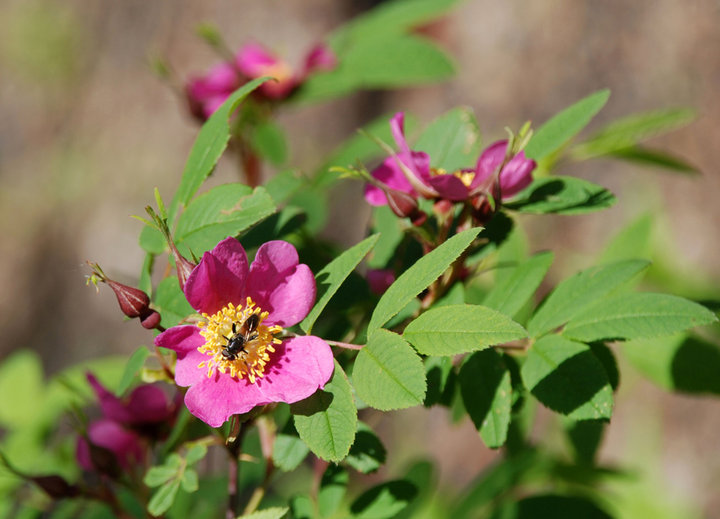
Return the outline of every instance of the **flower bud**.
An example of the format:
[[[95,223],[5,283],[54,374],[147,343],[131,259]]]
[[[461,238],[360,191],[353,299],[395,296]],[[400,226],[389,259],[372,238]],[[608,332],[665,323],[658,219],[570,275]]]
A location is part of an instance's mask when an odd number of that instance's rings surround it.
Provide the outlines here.
[[[140,290],[117,282],[106,278],[106,282],[114,292],[123,313],[130,318],[140,317],[148,313],[150,301],[149,296],[144,292]]]
[[[48,496],[54,499],[71,498],[79,495],[80,491],[77,486],[69,484],[65,479],[57,475],[51,475],[47,476],[38,476],[27,478],[44,491]]]
[[[181,290],[184,290],[185,284],[191,273],[196,266],[196,264],[182,256],[172,240],[169,240],[170,248],[174,258],[178,280]]]
[[[411,216],[418,212],[418,204],[416,199],[410,195],[404,192],[390,188],[385,188],[384,191],[390,208],[397,216],[402,218]]]
[[[149,329],[153,329],[157,328],[161,321],[161,316],[158,312],[154,310],[150,310],[148,314],[144,316],[141,316],[141,324],[144,328]]]

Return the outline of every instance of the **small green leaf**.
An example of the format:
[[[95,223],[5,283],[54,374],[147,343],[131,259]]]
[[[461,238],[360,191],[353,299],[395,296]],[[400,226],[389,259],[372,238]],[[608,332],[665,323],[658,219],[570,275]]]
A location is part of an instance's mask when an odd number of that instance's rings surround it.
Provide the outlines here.
[[[612,152],[609,156],[613,158],[637,164],[641,166],[664,169],[679,173],[690,175],[697,175],[701,173],[697,168],[683,159],[665,152],[641,147],[632,147]]]
[[[432,251],[421,258],[401,275],[388,289],[382,296],[373,313],[368,328],[368,335],[370,335],[397,313],[422,291],[440,276],[460,255],[470,244],[480,232],[480,228],[472,228],[457,234]]]
[[[499,510],[493,519],[584,519],[612,519],[614,518],[588,498],[548,494],[528,497],[518,501],[507,501],[508,505]]]
[[[160,489],[155,492],[151,498],[147,506],[147,509],[150,514],[157,516],[164,514],[172,505],[177,495],[178,490],[180,486],[180,480],[174,479],[164,484]]]
[[[295,519],[316,519],[316,508],[313,500],[307,495],[295,495],[290,501],[292,516]]]
[[[425,355],[454,355],[483,349],[493,345],[524,338],[528,334],[522,327],[505,315],[489,308],[477,305],[451,305],[432,309],[422,314],[405,328],[403,335],[419,352]]]
[[[150,354],[150,350],[145,346],[140,346],[131,356],[126,365],[121,379],[116,391],[117,395],[122,396],[131,385],[137,374],[144,364],[145,361]]]
[[[155,292],[155,297],[153,302],[155,307],[160,313],[162,317],[161,324],[166,328],[174,326],[178,324],[180,320],[196,312],[190,305],[180,287],[176,276],[169,276],[159,283]]]
[[[616,197],[604,187],[600,186],[579,178],[563,176],[538,178],[512,201],[503,205],[509,209],[532,214],[583,214],[600,210],[613,206],[617,201]]]
[[[538,337],[560,326],[598,300],[624,285],[649,266],[649,262],[642,260],[628,260],[604,265],[592,267],[576,274],[558,284],[554,290],[543,303],[528,324],[528,331],[531,337]]]
[[[291,405],[291,411],[294,416],[295,426],[300,437],[317,456],[328,461],[338,462],[346,457],[354,440],[357,424],[357,410],[353,401],[352,390],[345,374],[336,360],[333,376],[325,386],[324,390],[319,390],[309,398]]]
[[[657,337],[665,335],[671,335],[681,331],[717,321],[715,314],[701,305],[680,297],[663,294],[643,293],[633,293],[609,298],[601,301],[574,316],[567,324],[563,332],[565,336],[584,341],[594,341],[604,339],[636,339]]]
[[[293,170],[288,170],[277,173],[273,176],[265,183],[264,187],[273,199],[276,205],[284,202],[296,192],[307,181],[299,173]]]
[[[422,404],[426,390],[425,371],[421,360],[405,340],[395,333],[380,329],[369,337],[368,343],[358,354],[353,371],[353,383],[360,399],[374,408],[384,411],[405,408]]]
[[[486,445],[491,448],[497,448],[503,445],[506,440],[511,417],[512,399],[512,390],[510,373],[504,363],[501,355],[491,349],[475,353],[464,361],[459,374],[460,389],[466,409]]]
[[[576,421],[567,419],[565,425],[566,430],[574,455],[576,461],[581,464],[592,465],[595,461],[597,451],[602,441],[607,424],[607,422],[600,420],[592,420]]]
[[[502,280],[495,284],[483,301],[483,305],[496,310],[510,317],[514,316],[524,305],[537,289],[545,276],[553,260],[553,252],[541,252],[515,267],[510,274],[505,275]]]
[[[191,493],[197,491],[199,487],[198,476],[197,472],[193,469],[189,468],[186,468],[182,475],[181,482],[182,489],[186,492]]]
[[[579,160],[605,155],[632,147],[646,139],[668,132],[686,125],[694,119],[696,115],[692,109],[679,109],[675,108],[655,111],[631,115],[612,122],[597,132],[584,142],[574,146],[571,152],[572,157]]]
[[[254,127],[251,138],[252,146],[257,153],[275,166],[280,166],[286,162],[288,152],[286,139],[282,128],[276,123],[270,120],[266,120]]]
[[[307,457],[309,450],[306,444],[297,436],[285,434],[277,434],[273,446],[273,452],[272,454],[273,464],[281,470],[289,472],[298,467],[303,460]]]
[[[379,238],[378,234],[371,236],[347,250],[328,264],[315,276],[317,287],[317,302],[308,315],[299,325],[309,335],[315,322],[324,308],[348,276],[373,247]]]
[[[538,340],[530,349],[521,370],[524,385],[543,405],[557,412],[576,420],[586,420],[609,419],[612,413],[613,405],[612,389],[603,366],[587,345],[555,335],[549,335]]]
[[[535,132],[525,150],[525,154],[530,158],[537,160],[544,158],[560,148],[566,142],[582,130],[606,103],[610,95],[610,91],[606,89],[594,93],[558,113],[540,127]]]
[[[227,236],[235,236],[274,213],[276,208],[273,200],[263,187],[258,187],[253,190],[241,184],[225,184],[214,188],[193,200],[179,219],[174,239],[183,253],[188,250],[197,255],[210,249]]]
[[[448,406],[451,404],[455,392],[456,380],[456,375],[453,366],[452,357],[427,357],[425,360],[426,378],[428,387],[423,405],[429,407],[436,404],[440,404]]]
[[[281,519],[285,517],[289,510],[289,507],[273,507],[237,517],[239,519]]]
[[[318,508],[321,517],[325,518],[332,517],[339,507],[346,492],[349,479],[349,475],[345,469],[337,465],[329,465],[322,476],[317,500],[318,502]]]
[[[196,463],[205,457],[207,453],[207,445],[200,443],[194,443],[189,449],[185,456],[185,458],[187,465],[192,465]]]
[[[471,108],[465,107],[457,107],[439,117],[426,128],[416,142],[413,149],[426,152],[432,160],[432,166],[452,172],[463,168],[474,167],[479,153],[481,143],[478,125]]]
[[[157,487],[177,477],[178,473],[178,467],[172,467],[165,465],[155,466],[150,468],[143,479],[144,484],[150,487]]]
[[[349,465],[357,471],[367,474],[375,471],[386,462],[386,449],[380,440],[370,427],[362,422],[358,422],[358,429],[355,440],[348,456],[345,461]]]
[[[376,486],[365,492],[354,501],[351,506],[351,511],[354,518],[361,519],[388,519],[393,517],[406,507],[417,496],[417,487],[413,484],[404,480],[397,480],[384,483]]]

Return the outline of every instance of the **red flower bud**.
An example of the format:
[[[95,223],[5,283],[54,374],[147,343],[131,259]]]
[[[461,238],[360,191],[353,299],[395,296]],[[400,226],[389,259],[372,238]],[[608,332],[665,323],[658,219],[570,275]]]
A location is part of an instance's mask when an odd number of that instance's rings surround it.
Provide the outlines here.
[[[410,217],[418,212],[418,204],[415,198],[408,194],[398,190],[388,188],[384,190],[390,209],[400,218]]]
[[[157,328],[161,320],[161,316],[158,312],[154,310],[150,310],[150,312],[144,316],[141,317],[141,324],[144,328],[148,329],[152,329]]]
[[[114,292],[116,296],[121,309],[125,315],[131,318],[139,317],[148,313],[149,309],[150,300],[147,294],[140,290],[117,282],[106,278],[105,281]]]
[[[196,264],[182,256],[172,240],[169,240],[170,247],[174,258],[179,284],[182,291],[188,278],[193,270],[196,266]]]

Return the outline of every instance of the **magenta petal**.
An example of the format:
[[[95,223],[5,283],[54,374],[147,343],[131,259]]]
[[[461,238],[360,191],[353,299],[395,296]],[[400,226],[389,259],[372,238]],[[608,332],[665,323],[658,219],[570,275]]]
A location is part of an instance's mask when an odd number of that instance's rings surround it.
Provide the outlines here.
[[[383,161],[383,163],[373,170],[371,174],[374,178],[391,188],[407,193],[416,198],[418,196],[407,179],[398,166],[395,158],[389,157]],[[387,198],[382,189],[371,184],[367,184],[365,188],[365,197],[367,202],[372,205],[379,206],[387,204]]]
[[[313,336],[301,336],[286,340],[280,345],[275,346],[276,351],[272,357],[271,363],[267,365],[268,371],[263,378],[255,381],[270,402],[282,402],[293,403],[308,397],[318,390],[323,388],[332,375],[334,368],[334,362],[332,352],[328,344],[320,338]]]
[[[195,349],[182,353],[178,353],[178,356],[175,368],[175,381],[177,385],[184,387],[190,386],[200,382],[207,378],[207,368],[201,368],[197,366],[204,361],[207,361],[210,357]]]
[[[391,133],[400,151],[400,152],[409,154],[411,151],[404,135],[404,112],[397,112],[390,120]]]
[[[260,390],[256,384],[251,384],[246,378],[239,380],[228,375],[216,372],[212,378],[205,377],[202,381],[190,387],[185,397],[185,404],[191,413],[212,427],[219,427],[234,414],[246,413],[256,406],[266,404],[271,402]]]
[[[305,74],[311,73],[317,70],[331,70],[337,66],[337,57],[330,47],[323,43],[318,44],[310,50],[305,59]]]
[[[181,354],[197,349],[205,343],[205,339],[200,334],[200,329],[194,325],[180,325],[168,329],[155,337],[154,343],[157,346],[173,350]]]
[[[96,396],[102,410],[104,417],[115,421],[124,422],[128,422],[131,417],[129,412],[123,402],[117,397],[105,388],[92,373],[88,372],[86,377]]]
[[[165,393],[158,387],[147,384],[135,388],[130,395],[127,406],[127,409],[130,415],[130,423],[135,424],[146,424],[162,422],[169,419],[173,413],[172,407]]]
[[[278,64],[279,60],[261,45],[257,43],[249,43],[241,48],[236,57],[236,64],[241,73],[248,77],[253,78],[264,75],[267,68]]]
[[[244,303],[244,286],[248,271],[247,262],[247,257],[243,248],[234,238],[227,238],[219,243],[213,250],[204,254],[202,260],[189,276],[184,289],[186,297],[191,306],[202,313],[213,314],[231,302],[237,305]]]
[[[476,167],[476,173],[470,188],[473,189],[488,179],[501,164],[505,158],[507,144],[507,140],[494,142],[484,150],[478,160]]]
[[[439,197],[453,201],[461,201],[466,199],[469,194],[469,190],[459,178],[451,174],[444,174],[431,177],[430,184],[437,192]]]
[[[525,157],[524,152],[521,151],[504,167],[500,175],[500,184],[503,199],[509,198],[520,192],[533,181],[532,172],[536,166],[536,162]]]
[[[264,244],[259,248],[254,261],[250,268],[247,285],[247,293],[263,311],[268,311],[269,315],[265,323],[269,325],[276,324],[285,327],[294,325],[304,318],[309,312],[315,300],[316,290],[314,276],[307,265],[298,264],[298,257],[296,249],[290,243],[282,241],[272,241]]]
[[[125,429],[117,422],[110,420],[99,420],[90,424],[88,428],[88,437],[90,442],[94,445],[105,448],[113,452],[121,465],[126,468],[140,462],[144,457],[144,450],[143,445],[139,437],[135,434]]]

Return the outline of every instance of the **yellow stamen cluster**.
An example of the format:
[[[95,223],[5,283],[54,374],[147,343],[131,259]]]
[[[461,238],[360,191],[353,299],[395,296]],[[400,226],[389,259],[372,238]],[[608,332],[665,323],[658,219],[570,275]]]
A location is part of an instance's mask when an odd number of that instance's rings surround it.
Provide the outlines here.
[[[264,376],[265,367],[270,359],[270,353],[276,352],[272,344],[280,344],[282,340],[275,338],[275,334],[283,330],[279,325],[267,326],[262,324],[269,314],[259,309],[249,296],[245,305],[236,307],[231,302],[213,315],[202,313],[204,320],[196,325],[201,328],[200,333],[207,341],[197,349],[211,358],[198,364],[198,368],[207,368],[208,377],[212,377],[216,370],[223,374],[227,373],[231,376],[240,379],[247,377],[250,383],[254,383],[256,379]],[[223,352],[234,335],[233,330],[233,323],[237,333],[245,334],[246,341],[243,345],[244,350],[236,354],[235,358],[231,360],[223,356]],[[254,314],[258,316],[258,323],[256,329],[251,333],[246,333],[244,325],[248,318]]]
[[[475,171],[469,170],[456,170],[451,174],[461,180],[465,186],[469,188],[473,180],[475,175]],[[448,174],[447,170],[440,168],[431,168],[431,175],[443,175]]]

